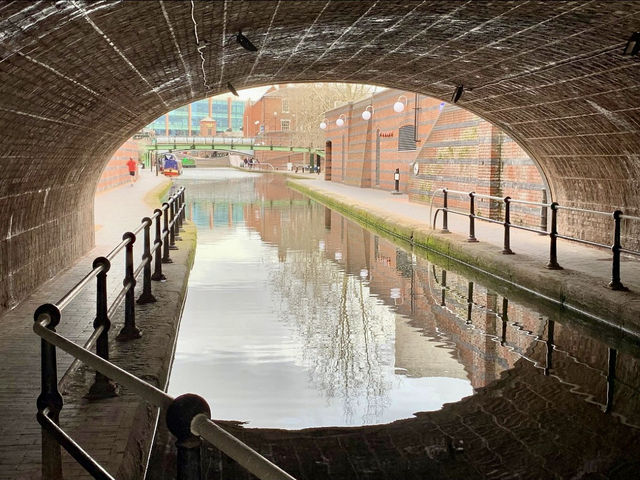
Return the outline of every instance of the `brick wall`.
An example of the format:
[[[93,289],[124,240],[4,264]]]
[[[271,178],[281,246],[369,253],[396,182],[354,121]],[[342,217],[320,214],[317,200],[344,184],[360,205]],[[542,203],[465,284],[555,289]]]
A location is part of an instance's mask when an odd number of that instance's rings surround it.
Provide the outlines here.
[[[362,101],[337,108],[327,113],[328,125],[326,139],[332,142],[332,180],[355,186],[394,190],[394,169],[400,170],[400,191],[408,193],[411,201],[426,203],[435,189],[444,188],[499,197],[510,196],[515,199],[541,202],[544,183],[536,165],[516,142],[498,128],[466,110],[430,97],[389,89]],[[540,208],[513,204],[511,217],[513,222],[537,226],[540,222]],[[477,207],[479,214],[498,219],[502,218],[502,203],[478,198]],[[401,127],[415,127],[415,149],[404,150],[408,144],[402,144],[399,137]],[[450,207],[468,209],[468,197],[450,195]],[[365,120],[360,116],[369,104],[373,106],[373,114],[371,120]],[[392,107],[396,100],[406,104],[404,110],[398,114]],[[341,116],[346,122],[341,128],[335,122]],[[414,175],[413,162],[419,163],[419,174]]]
[[[133,158],[137,163],[139,158],[139,153],[138,144],[130,138],[113,155],[104,169],[97,185],[96,193],[111,189],[124,184],[128,184],[130,175],[126,164],[129,158]]]

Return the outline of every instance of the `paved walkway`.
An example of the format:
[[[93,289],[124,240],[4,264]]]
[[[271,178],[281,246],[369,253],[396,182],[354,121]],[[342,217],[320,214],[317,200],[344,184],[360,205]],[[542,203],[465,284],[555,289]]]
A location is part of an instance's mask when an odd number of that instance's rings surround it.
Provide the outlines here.
[[[122,232],[137,228],[142,217],[152,214],[153,207],[143,201],[146,195],[168,180],[164,177],[157,177],[150,172],[142,170],[137,183],[131,187],[127,185],[99,194],[95,200],[96,236],[96,247],[71,267],[37,289],[17,307],[0,317],[3,333],[0,337],[0,439],[0,480],[7,480],[39,478],[40,454],[40,428],[35,419],[36,408],[35,401],[40,391],[40,341],[32,330],[34,310],[42,303],[57,301],[90,270],[94,258],[107,253],[122,240]],[[92,322],[95,315],[95,288],[88,288],[63,311],[63,320],[57,330],[75,342],[84,343],[92,331]],[[117,257],[113,261],[110,276],[121,279],[124,268],[123,260]],[[71,360],[67,355],[58,355],[59,377],[68,367]],[[109,286],[112,293],[122,287],[120,282],[112,281]]]
[[[605,306],[619,305],[617,310],[631,309],[636,312],[640,311],[640,261],[634,257],[623,257],[621,264],[621,281],[631,292],[614,292],[606,287],[611,279],[611,251],[562,240],[558,240],[558,263],[565,269],[561,271],[552,271],[541,268],[535,274],[538,284],[552,278],[560,284],[573,284],[572,294],[577,301],[577,295],[602,298]],[[410,203],[406,194],[395,195],[387,191],[356,187],[325,181],[312,173],[303,180],[293,180],[300,184],[343,203],[374,211],[377,216],[398,223],[411,226],[418,225],[420,229],[430,230],[429,205]],[[517,229],[511,229],[511,248],[517,255],[498,255],[494,257],[504,265],[512,264],[515,269],[520,265],[524,268],[543,267],[549,261],[549,237]],[[486,253],[489,245],[494,254],[502,251],[504,230],[502,226],[481,221],[475,221],[475,235],[479,243],[466,245],[465,240],[468,235],[468,218],[456,215],[449,215],[449,230],[454,234],[445,236],[453,240],[470,252]],[[619,324],[626,326],[633,322],[633,330],[639,331],[640,323],[635,313]],[[441,205],[435,201],[434,209]],[[571,304],[571,298],[563,298]],[[437,224],[441,226],[441,216]]]

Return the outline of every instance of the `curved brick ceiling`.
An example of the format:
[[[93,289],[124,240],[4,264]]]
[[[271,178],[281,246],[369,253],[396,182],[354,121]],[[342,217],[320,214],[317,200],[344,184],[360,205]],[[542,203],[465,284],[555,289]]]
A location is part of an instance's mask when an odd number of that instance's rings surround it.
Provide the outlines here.
[[[165,112],[196,99],[226,91],[228,81],[237,89],[265,84],[305,81],[352,81],[389,86],[449,100],[456,85],[464,83],[466,90],[459,104],[503,128],[542,166],[556,201],[607,210],[624,207],[629,213],[638,213],[638,169],[640,162],[640,58],[621,55],[630,33],[640,29],[639,2],[561,1],[235,1],[195,2],[193,13],[199,38],[207,42],[201,56],[196,46],[191,2],[87,2],[75,0],[52,2],[0,2],[0,170],[1,280],[9,276],[12,286],[0,294],[0,306],[11,304],[27,286],[43,279],[65,262],[64,255],[79,255],[93,243],[92,198],[97,180],[111,153],[130,135]],[[246,51],[228,37],[241,29],[260,50],[256,53]],[[60,249],[54,240],[72,236],[73,244]]]

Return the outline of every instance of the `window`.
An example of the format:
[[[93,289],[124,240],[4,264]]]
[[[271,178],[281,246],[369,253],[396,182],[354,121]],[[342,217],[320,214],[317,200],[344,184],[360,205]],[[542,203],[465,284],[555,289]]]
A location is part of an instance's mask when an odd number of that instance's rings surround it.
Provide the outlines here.
[[[289,102],[288,98],[282,98],[282,112],[284,113],[288,113],[289,111]]]
[[[286,120],[282,119],[281,122],[281,131],[289,131],[290,129],[290,120]]]
[[[415,125],[406,125],[399,128],[398,143],[398,151],[409,151],[416,150],[415,133]]]

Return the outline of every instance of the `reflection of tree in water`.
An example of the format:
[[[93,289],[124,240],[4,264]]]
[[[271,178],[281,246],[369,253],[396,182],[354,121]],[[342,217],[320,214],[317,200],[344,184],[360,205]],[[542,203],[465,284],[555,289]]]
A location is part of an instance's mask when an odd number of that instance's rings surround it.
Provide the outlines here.
[[[328,399],[342,398],[346,422],[350,423],[355,412],[359,410],[363,412],[362,422],[373,423],[389,404],[387,393],[391,386],[391,372],[394,362],[395,315],[369,294],[369,289],[359,278],[349,275],[332,262],[326,259],[323,252],[295,251],[289,253],[286,262],[279,264],[270,279],[275,291],[280,293],[278,313],[285,322],[295,327],[304,343],[303,362],[311,371],[312,380]],[[363,402],[362,409],[355,408]]]

